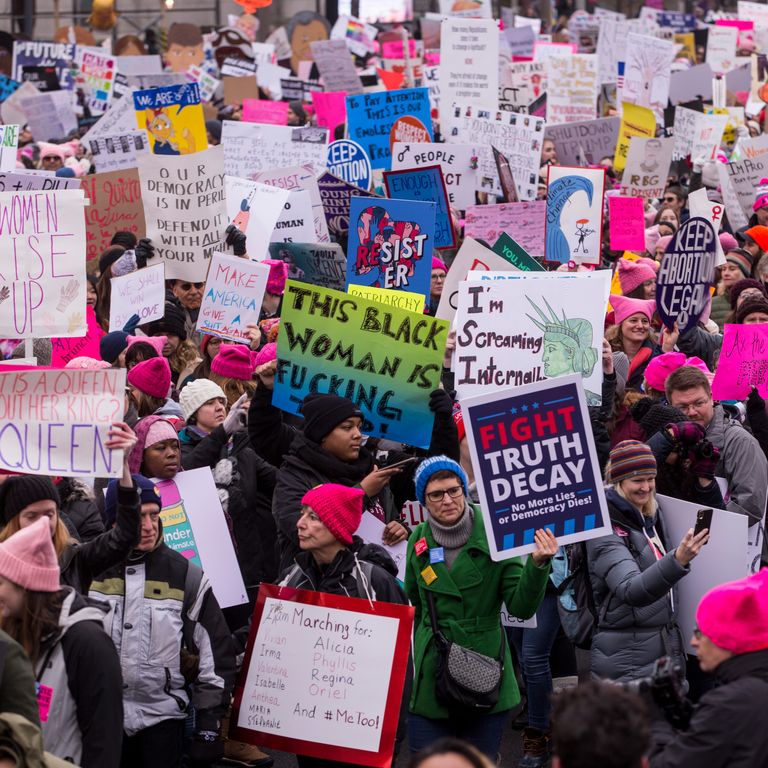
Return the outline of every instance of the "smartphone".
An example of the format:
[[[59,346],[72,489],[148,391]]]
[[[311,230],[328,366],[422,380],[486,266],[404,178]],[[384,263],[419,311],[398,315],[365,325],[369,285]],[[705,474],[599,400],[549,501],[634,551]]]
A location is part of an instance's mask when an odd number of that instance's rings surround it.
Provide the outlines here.
[[[704,508],[698,510],[694,530],[694,536],[698,535],[705,529],[711,529],[711,524],[713,513],[713,508]]]
[[[387,469],[404,467],[409,465],[420,460],[416,457],[410,457],[395,463],[386,465],[381,469]]]

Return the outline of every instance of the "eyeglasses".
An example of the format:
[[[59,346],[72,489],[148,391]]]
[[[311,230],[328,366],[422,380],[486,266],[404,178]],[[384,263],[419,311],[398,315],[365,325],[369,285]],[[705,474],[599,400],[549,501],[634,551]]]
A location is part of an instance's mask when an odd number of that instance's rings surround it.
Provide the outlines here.
[[[677,202],[677,198],[673,196],[666,196],[668,197],[664,197],[663,201],[666,203],[674,204]]]
[[[696,640],[699,641],[702,639],[703,634],[701,630],[697,627],[694,627],[693,631],[693,635]]]
[[[459,498],[463,493],[463,488],[460,484],[446,489],[432,491],[426,493],[426,498],[433,503],[438,503],[443,501],[445,494],[448,494],[449,497],[453,499]]]
[[[204,282],[196,282],[194,283],[185,282],[178,284],[182,291],[189,291],[193,288],[200,290],[204,287]]]
[[[674,406],[684,413],[687,413],[691,411],[698,411],[702,409],[706,404],[710,402],[710,398],[702,398],[692,403],[686,404],[681,404]]]
[[[433,281],[445,281],[446,279],[446,275],[444,274],[434,274],[430,276]]]

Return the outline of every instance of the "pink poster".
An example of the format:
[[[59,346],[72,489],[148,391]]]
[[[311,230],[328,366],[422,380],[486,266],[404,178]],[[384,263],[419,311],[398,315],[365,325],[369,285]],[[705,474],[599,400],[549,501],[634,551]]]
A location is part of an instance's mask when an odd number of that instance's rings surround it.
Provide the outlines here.
[[[401,59],[405,57],[405,47],[403,41],[390,41],[382,43],[382,58],[389,59]],[[408,49],[410,57],[415,57],[417,54],[417,48],[415,40],[409,40]]]
[[[243,101],[243,121],[266,124],[283,125],[287,125],[289,107],[288,102],[244,98]]]
[[[545,234],[546,201],[533,201],[490,205],[469,206],[466,210],[465,219],[465,235],[488,243],[488,248],[492,247],[504,232],[514,240],[533,258],[543,258],[545,249]]]
[[[86,309],[87,334],[83,337],[63,338],[52,338],[52,353],[51,368],[62,368],[74,358],[83,356],[101,360],[99,345],[100,340],[105,334],[97,322],[93,308],[89,306]]]
[[[312,92],[311,95],[314,106],[317,116],[317,126],[328,128],[332,133],[337,126],[346,122],[346,91],[326,92]]]
[[[768,398],[768,324],[759,323],[745,325],[725,324],[721,352],[712,386],[712,397],[717,400],[743,400],[747,398],[753,387],[757,387],[758,391],[763,398]]]
[[[611,250],[634,250],[645,251],[644,211],[644,203],[643,199],[636,197],[608,196],[610,246]]]

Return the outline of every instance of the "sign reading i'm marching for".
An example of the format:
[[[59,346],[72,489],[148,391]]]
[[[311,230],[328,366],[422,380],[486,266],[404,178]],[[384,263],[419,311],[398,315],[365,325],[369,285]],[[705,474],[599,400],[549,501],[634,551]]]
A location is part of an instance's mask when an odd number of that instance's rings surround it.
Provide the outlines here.
[[[173,156],[190,154],[204,150],[208,147],[206,130],[199,89],[197,83],[190,83],[138,91],[133,94],[138,128],[146,128],[149,139],[152,154]]]
[[[391,764],[409,652],[414,609],[408,606],[262,584],[257,598],[246,655],[235,693],[232,718],[234,738],[297,754],[382,768]]]
[[[313,392],[333,393],[353,400],[363,412],[366,433],[426,448],[429,444],[434,418],[428,407],[429,394],[439,383],[448,325],[446,321],[343,293],[288,280],[282,306],[281,331],[278,337],[277,361],[273,405],[291,413],[297,413],[305,396]]]
[[[106,448],[112,423],[123,418],[125,382],[125,371],[121,369],[94,370],[72,369],[63,370],[41,369],[14,370],[10,366],[0,369],[0,467],[10,472],[59,476],[116,477],[122,472],[123,452]]]
[[[677,231],[668,245],[657,276],[656,304],[659,314],[665,326],[671,329],[676,322],[681,333],[694,327],[709,301],[709,286],[714,282],[716,259],[716,236],[712,223],[701,217],[694,217],[685,222]]]
[[[601,476],[580,376],[572,375],[515,389],[462,399],[462,411],[473,464],[479,480],[477,484],[491,557],[496,561],[534,551],[534,531],[547,527],[552,531],[561,546],[609,534],[610,524]]]

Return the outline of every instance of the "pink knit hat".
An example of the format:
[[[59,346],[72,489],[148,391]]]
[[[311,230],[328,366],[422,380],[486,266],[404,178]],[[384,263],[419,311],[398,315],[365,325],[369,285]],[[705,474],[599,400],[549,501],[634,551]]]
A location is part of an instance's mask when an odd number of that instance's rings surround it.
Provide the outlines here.
[[[650,267],[654,270],[654,273],[658,273],[660,266],[659,262],[652,258],[644,257],[638,257],[637,262],[648,265]]]
[[[148,344],[156,350],[159,356],[163,356],[163,350],[167,340],[167,336],[133,336],[129,335],[127,338],[127,349],[137,343],[143,342]]]
[[[93,358],[85,356],[72,358],[69,362],[66,363],[65,368],[69,369],[73,368],[80,369],[87,369],[94,370],[110,368],[111,367],[110,363],[103,360],[97,360]]]
[[[311,508],[337,540],[346,545],[350,545],[362,519],[363,503],[364,492],[359,488],[352,488],[339,484],[327,483],[315,487],[306,493],[302,499],[302,504]]]
[[[432,264],[431,269],[433,270],[438,269],[443,271],[447,273],[448,272],[448,268],[442,260],[434,256],[432,258]]]
[[[612,305],[614,309],[615,324],[619,325],[625,320],[635,314],[639,313],[645,315],[650,322],[656,309],[656,302],[653,300],[646,300],[634,299],[619,295],[612,295],[610,299]]]
[[[645,247],[647,252],[654,255],[657,243],[660,237],[658,229],[658,226],[654,225],[645,230]]]
[[[25,589],[38,592],[57,592],[60,588],[60,569],[51,534],[49,519],[44,517],[21,529],[0,544],[0,576]]]
[[[223,377],[247,381],[251,381],[254,368],[254,357],[248,348],[241,344],[221,346],[219,353],[213,359],[211,363],[211,371]]]
[[[654,389],[661,392],[665,392],[665,382],[669,375],[679,368],[686,365],[695,367],[707,374],[711,374],[705,362],[697,357],[686,358],[685,354],[681,352],[668,352],[652,358],[645,369],[644,376],[649,386]]]
[[[266,292],[275,295],[282,296],[284,292],[288,273],[288,267],[287,263],[281,260],[267,259],[261,262],[269,266],[269,275],[267,281]]]
[[[752,207],[755,212],[764,206],[768,205],[768,179],[762,179],[756,189],[756,193],[755,200]]]
[[[157,398],[167,398],[171,383],[171,371],[167,359],[163,357],[156,357],[140,362],[127,373],[127,382],[140,391]]]
[[[63,145],[44,142],[38,142],[38,147],[40,148],[40,152],[39,156],[41,160],[46,157],[53,156],[60,158],[63,162],[69,155],[68,148]]]
[[[277,346],[276,343],[267,343],[256,355],[254,361],[254,367],[257,367],[266,363],[276,360],[276,350]]]
[[[739,580],[719,585],[704,595],[699,604],[696,615],[698,628],[718,647],[736,654],[743,654],[768,649],[768,569],[763,569],[757,573]]]
[[[665,253],[670,242],[672,241],[673,237],[672,235],[666,235],[659,238],[656,243],[656,248],[661,247]]]
[[[646,263],[648,260],[639,261],[632,261],[623,258],[618,261],[618,276],[621,288],[623,294],[628,294],[647,280],[655,280],[656,276],[656,271]]]
[[[735,237],[731,234],[727,232],[723,232],[719,234],[719,241],[722,248],[724,252],[734,249],[739,247],[738,242]],[[763,204],[768,204],[768,199],[767,202]]]

